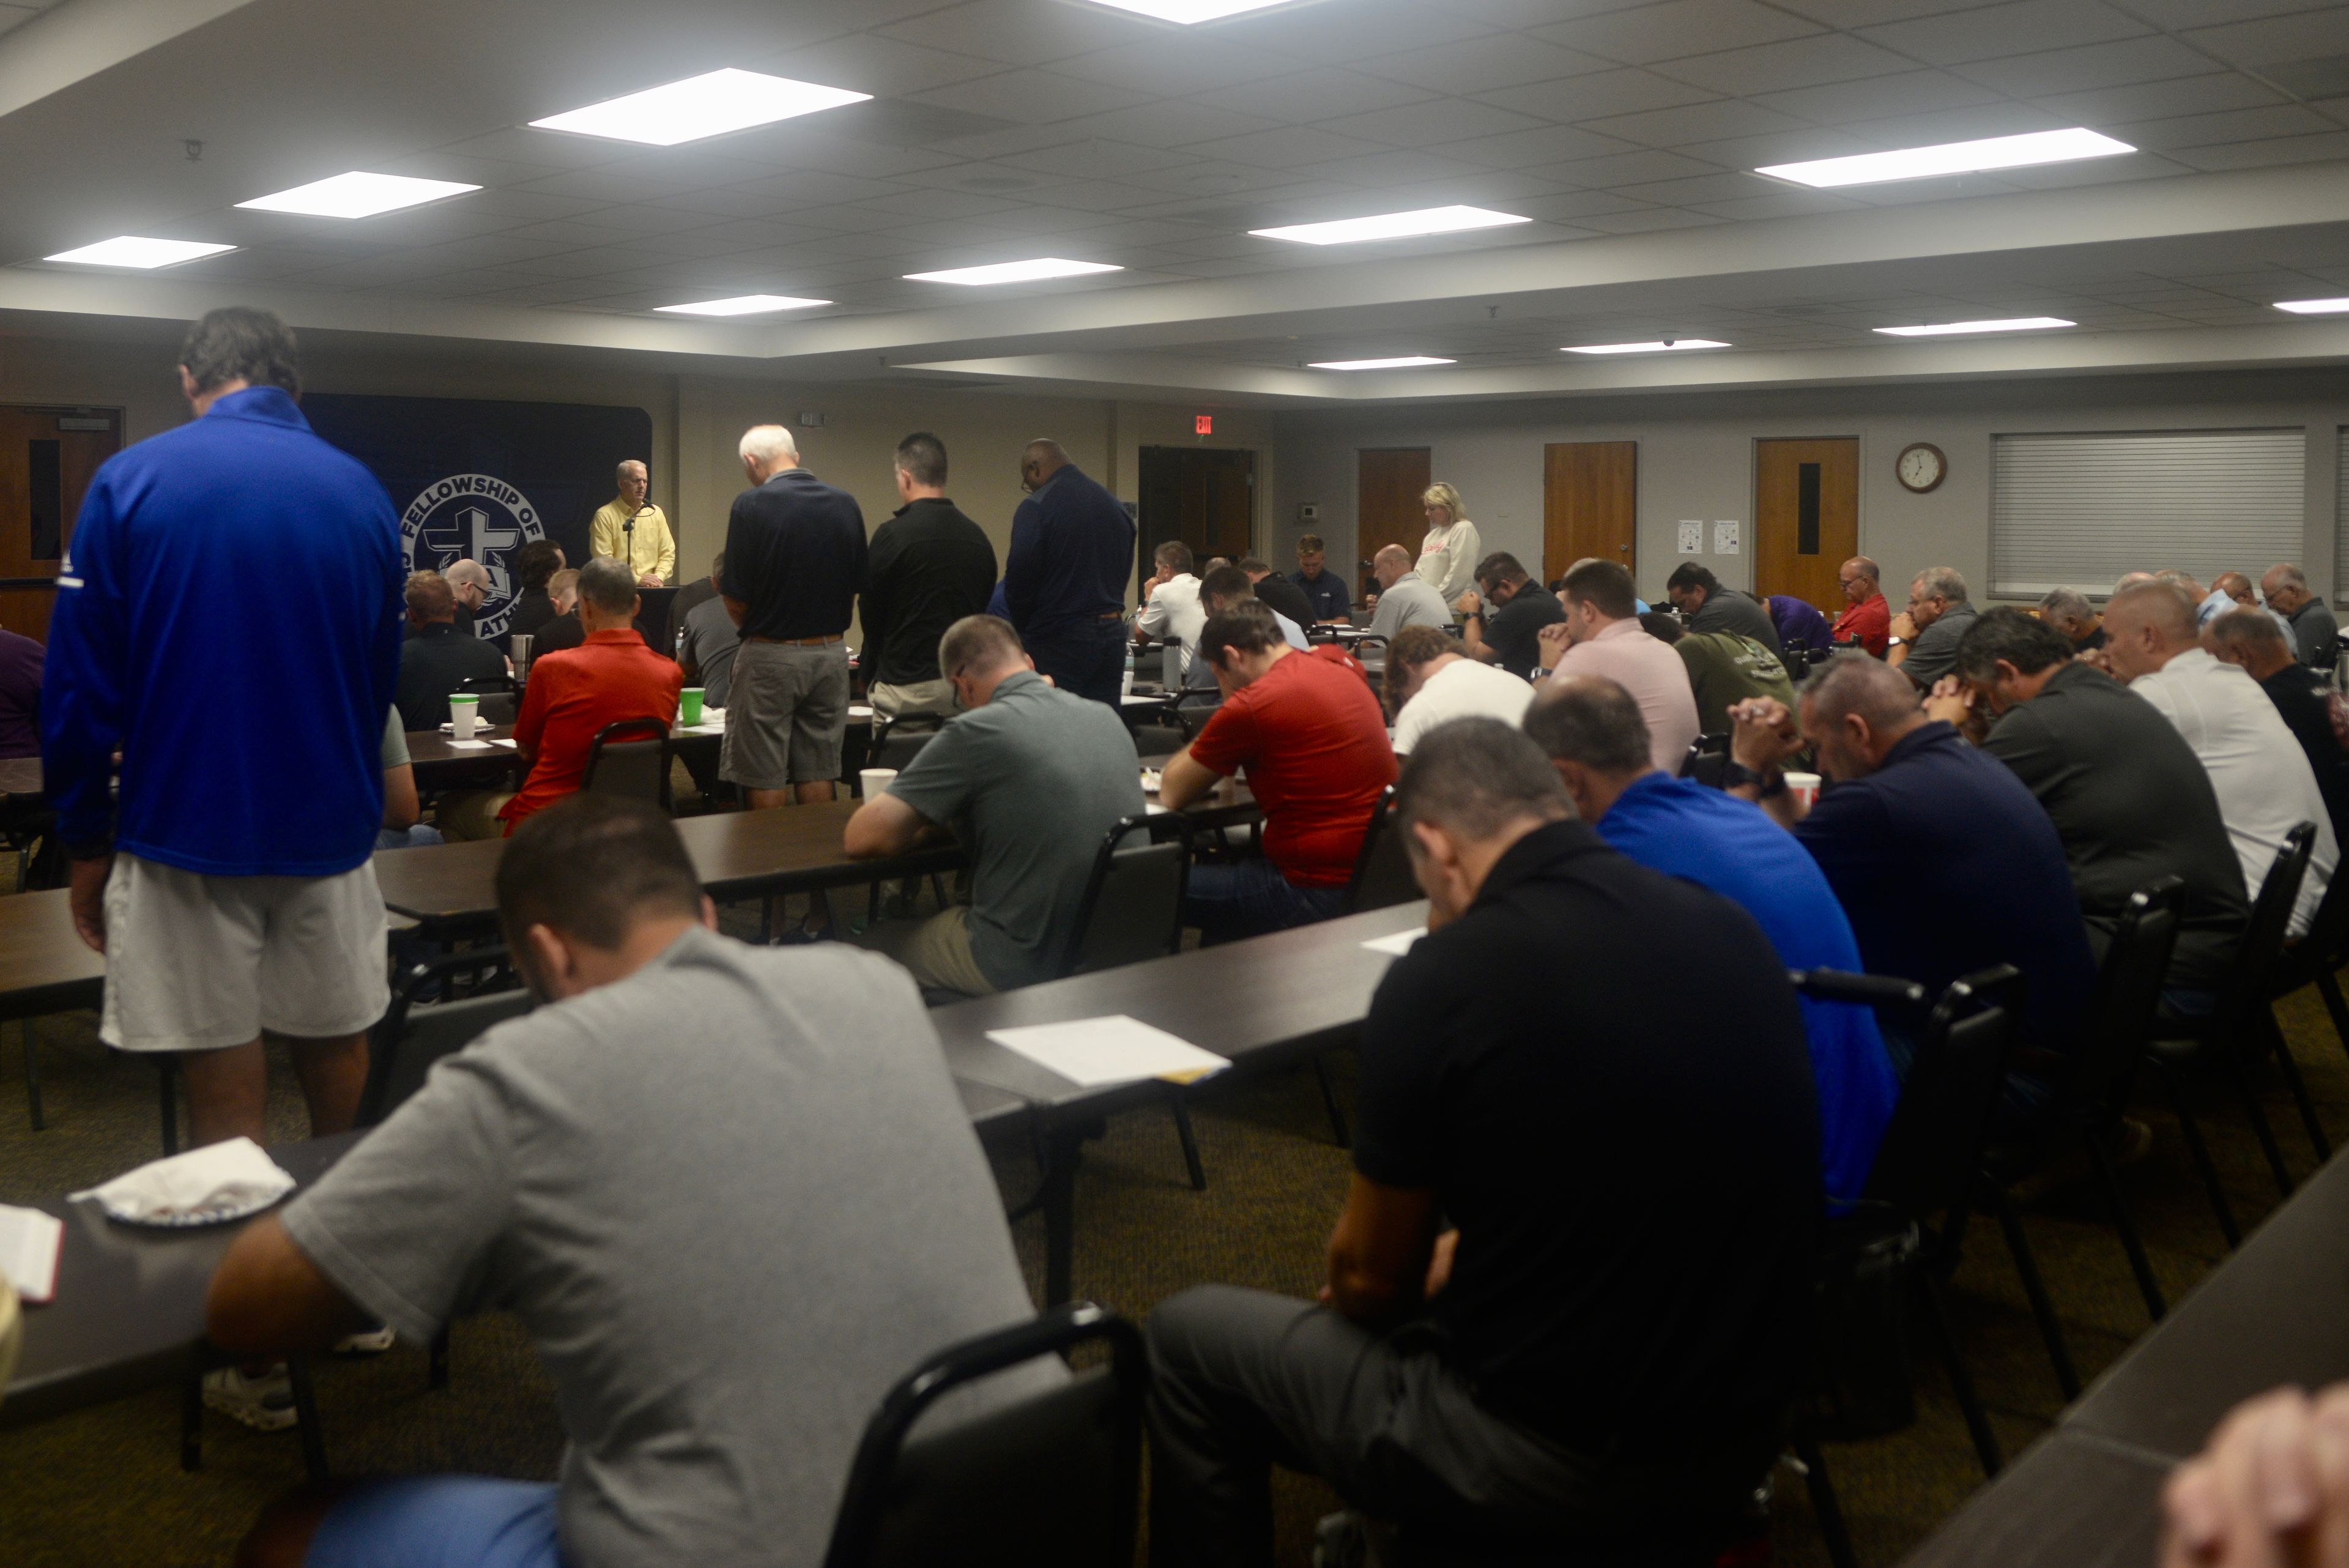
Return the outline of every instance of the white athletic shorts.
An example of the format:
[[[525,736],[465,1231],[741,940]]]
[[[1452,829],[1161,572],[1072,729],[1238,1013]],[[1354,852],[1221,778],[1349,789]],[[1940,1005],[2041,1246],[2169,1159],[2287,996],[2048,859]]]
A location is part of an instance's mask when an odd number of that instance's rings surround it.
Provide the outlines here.
[[[208,876],[118,853],[104,894],[108,959],[100,1034],[106,1044],[135,1053],[205,1051],[245,1044],[265,1032],[301,1038],[329,1038],[360,1033],[379,1021],[388,1003],[385,909],[370,861],[340,875],[322,877]]]

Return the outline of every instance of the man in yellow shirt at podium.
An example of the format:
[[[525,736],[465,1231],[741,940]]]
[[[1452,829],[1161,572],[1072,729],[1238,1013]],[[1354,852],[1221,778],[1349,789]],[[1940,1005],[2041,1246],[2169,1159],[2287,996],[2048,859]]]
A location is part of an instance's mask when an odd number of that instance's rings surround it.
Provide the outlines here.
[[[659,507],[647,504],[648,474],[645,462],[632,459],[619,463],[616,472],[618,496],[595,513],[591,523],[590,545],[593,556],[624,560],[642,587],[666,586],[675,567],[676,549],[668,522]]]

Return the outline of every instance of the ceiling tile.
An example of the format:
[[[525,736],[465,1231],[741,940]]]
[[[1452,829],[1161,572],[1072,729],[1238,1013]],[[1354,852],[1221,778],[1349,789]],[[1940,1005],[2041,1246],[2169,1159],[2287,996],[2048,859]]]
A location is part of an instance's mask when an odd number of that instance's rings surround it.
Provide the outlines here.
[[[1769,108],[1818,123],[1837,124],[1944,109],[1975,106],[1997,100],[1997,92],[1942,70],[1912,71],[1754,96],[1754,100]]]
[[[1830,26],[1852,28],[1976,8],[1985,0],[1775,0],[1782,8]]]
[[[1676,208],[1652,206],[1635,211],[1592,216],[1585,221],[1588,226],[1606,233],[1622,234],[1718,224],[1727,221],[1711,215]]]
[[[2214,71],[2205,75],[2039,99],[2040,106],[2085,126],[2096,127],[2144,119],[2271,105],[2283,100],[2277,92],[2249,77],[2232,71]]]
[[[855,204],[859,209],[901,220],[906,216],[944,219],[977,217],[1006,212],[1009,205],[1003,195],[932,188],[905,190]],[[812,233],[776,234],[771,243],[785,243],[813,236]],[[797,225],[771,224],[759,226],[779,229],[792,227],[810,229],[812,225],[803,223]],[[897,224],[843,225],[839,227],[858,229],[887,227]]]
[[[1496,34],[1358,61],[1353,67],[1367,73],[1387,77],[1450,94],[1466,95],[1612,68],[1609,61],[1516,35]]]
[[[2322,9],[2224,26],[2198,27],[2182,35],[2188,42],[2233,64],[2252,68],[2342,54],[2349,45],[2349,8],[2330,5]]]
[[[792,78],[885,98],[902,97],[999,71],[1001,62],[932,48],[870,33],[854,33],[810,47],[766,57],[759,67]]]
[[[1392,145],[1426,147],[1451,141],[1538,128],[1543,122],[1525,115],[1473,101],[1445,99],[1384,109],[1323,121],[1319,128],[1343,136],[1358,137]]]
[[[1537,36],[1570,48],[1628,64],[1644,64],[1687,56],[1694,40],[1716,49],[1736,48],[1817,33],[1817,26],[1752,0],[1668,0],[1661,4],[1567,21],[1532,30]]]
[[[1054,129],[1070,139],[1092,135],[1156,147],[1184,146],[1276,128],[1282,122],[1270,118],[1238,113],[1227,108],[1208,108],[1186,101],[1167,99],[1059,123]],[[972,156],[989,156],[994,153],[974,151]],[[947,144],[960,151],[964,143]],[[1006,151],[1029,151],[1025,148],[1009,148]]]
[[[2314,0],[2129,0],[2131,10],[2153,25],[2169,31],[2311,10]]]
[[[1420,151],[1394,151],[1377,154],[1330,161],[1296,171],[1300,174],[1373,187],[1381,187],[1481,173],[1475,166],[1447,158]]]
[[[885,196],[903,187],[887,182],[841,175],[823,171],[811,170],[774,175],[731,188],[741,192],[810,205],[858,202]]]
[[[1958,74],[2022,99],[2205,74],[2209,68],[2209,57],[2174,39],[2159,36],[1969,63]]]
[[[1037,70],[1014,70],[916,95],[916,100],[1026,123],[1043,123],[1109,111],[1132,105],[1133,94],[1110,86]]]
[[[1148,39],[1160,30],[1148,19],[1102,6],[1073,5],[1038,6],[1030,0],[973,0],[876,29],[886,36],[937,49],[1016,65],[1044,64],[1071,56]]]
[[[2127,123],[2114,128],[2114,134],[2136,145],[2158,150],[2208,146],[2327,131],[2339,129],[2324,116],[2301,104],[2288,103],[2265,107]]]
[[[1443,155],[1504,169],[1515,169],[1631,151],[1633,144],[1626,140],[1602,135],[1582,128],[1564,126],[1541,126],[1534,129],[1443,144]]]
[[[1265,49],[1248,47],[1218,35],[1162,36],[1058,63],[1059,71],[1118,88],[1129,96],[1174,97],[1280,76],[1309,63]]]
[[[1386,151],[1379,142],[1333,134],[1310,127],[1286,127],[1191,144],[1185,151],[1208,157],[1276,168],[1288,168],[1340,158]]]
[[[1675,151],[1710,163],[1740,170],[1843,156],[1878,151],[1873,143],[1832,128],[1806,128],[1795,131],[1685,144]]]
[[[1578,120],[1705,101],[1715,95],[1704,89],[1641,69],[1619,69],[1577,76],[1562,81],[1534,84],[1479,95],[1483,100],[1522,112],[1558,120]]]
[[[1542,167],[1532,171],[1583,189],[1609,189],[1679,178],[1698,177],[1723,172],[1716,167],[1674,152],[1651,150]]]
[[[1423,88],[1336,68],[1319,68],[1191,95],[1188,101],[1211,109],[1229,109],[1295,123],[1309,122],[1425,100],[1433,96]]]
[[[1802,120],[1740,99],[1721,99],[1706,103],[1582,122],[1581,128],[1644,146],[1666,146],[1807,128]]]
[[[1216,35],[1244,47],[1285,52],[1299,63],[1361,60],[1406,50],[1430,49],[1489,32],[1488,26],[1454,5],[1425,4],[1423,0],[1345,0],[1342,25],[1335,21],[1329,8],[1316,5],[1290,5],[1252,16],[1237,16],[1216,26]]]
[[[1950,65],[2031,52],[2102,43],[2148,35],[2152,29],[2098,0],[2016,0],[2005,4],[1859,29],[1865,37],[1931,65]]]
[[[2062,118],[2030,104],[1994,101],[1976,108],[1950,109],[1852,123],[1839,129],[1887,150],[1935,145],[1953,141],[1982,139],[2061,128],[2067,123]]]
[[[2336,130],[2313,135],[2174,151],[2168,155],[2180,163],[2207,171],[2349,159],[2349,130]]]
[[[1655,67],[1660,73],[1718,91],[1746,94],[1791,89],[1909,71],[1913,62],[1894,52],[1845,35],[1831,34],[1719,52],[1661,63]]]
[[[1754,175],[1739,173],[1720,173],[1700,177],[1618,187],[1621,194],[1657,204],[1694,206],[1701,203],[1721,203],[1788,193],[1787,187]]]
[[[1154,171],[1196,164],[1196,156],[1097,139],[999,160],[1012,166],[1066,178],[1085,179],[1118,179]]]

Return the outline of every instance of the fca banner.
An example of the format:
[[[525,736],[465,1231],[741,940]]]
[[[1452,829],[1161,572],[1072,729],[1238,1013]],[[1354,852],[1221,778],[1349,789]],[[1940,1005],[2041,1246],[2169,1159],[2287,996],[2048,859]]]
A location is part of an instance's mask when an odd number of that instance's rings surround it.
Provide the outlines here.
[[[637,408],[417,398],[311,394],[303,400],[303,411],[320,436],[364,462],[384,485],[400,516],[403,547],[409,569],[441,568],[460,558],[475,559],[489,572],[492,587],[476,619],[478,634],[488,639],[502,634],[520,589],[511,566],[514,554],[533,539],[553,539],[574,567],[587,558],[589,519],[616,493],[614,471],[623,460],[649,461],[652,431],[650,414]]]

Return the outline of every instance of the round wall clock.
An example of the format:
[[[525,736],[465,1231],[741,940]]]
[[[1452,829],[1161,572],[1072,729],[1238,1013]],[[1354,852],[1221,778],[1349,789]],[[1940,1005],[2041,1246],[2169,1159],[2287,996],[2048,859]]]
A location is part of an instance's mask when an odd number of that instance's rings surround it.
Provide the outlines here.
[[[1947,460],[1942,452],[1931,443],[1917,442],[1905,447],[1896,459],[1896,474],[1900,483],[1911,493],[1925,493],[1936,489],[1947,476]]]

